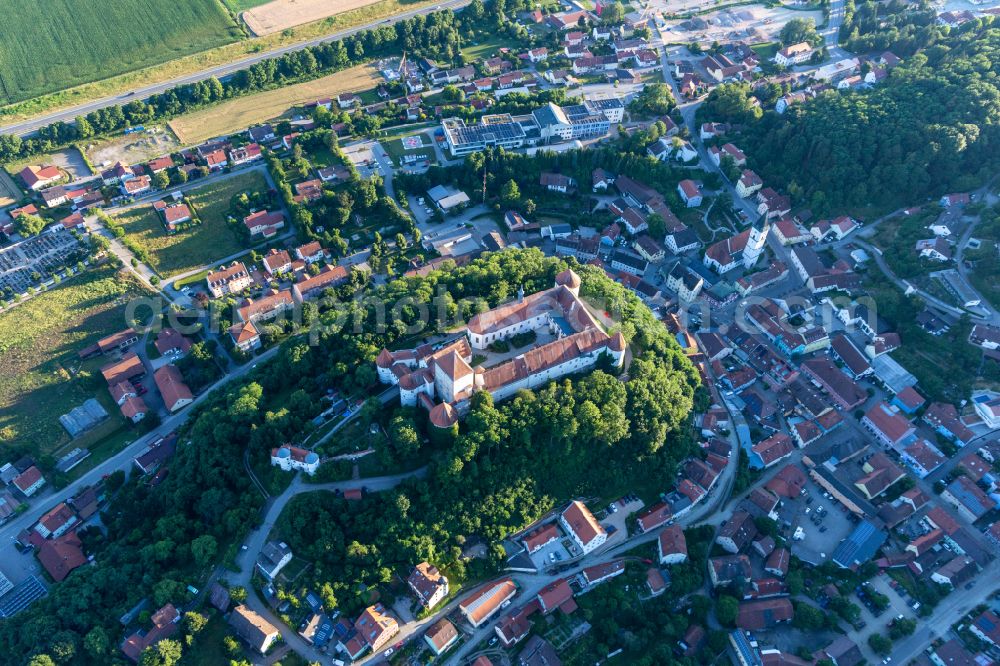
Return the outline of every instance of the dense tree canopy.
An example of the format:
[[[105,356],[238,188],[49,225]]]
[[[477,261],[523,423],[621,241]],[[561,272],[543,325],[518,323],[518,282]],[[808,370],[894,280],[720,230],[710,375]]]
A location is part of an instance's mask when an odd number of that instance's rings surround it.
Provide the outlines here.
[[[886,82],[870,90],[854,92],[827,91],[811,101],[793,106],[782,116],[770,113],[749,128],[746,149],[752,165],[770,186],[786,190],[794,199],[820,213],[837,212],[849,207],[896,208],[937,194],[972,189],[997,169],[1000,110],[1000,30],[990,27],[979,31],[974,25],[934,47],[918,53],[893,70]]]
[[[558,501],[579,493],[598,493],[627,479],[662,480],[665,490],[678,460],[691,453],[692,444],[678,425],[686,419],[696,398],[699,375],[667,332],[636,297],[592,267],[580,267],[586,297],[604,299],[603,309],[620,316],[622,329],[632,344],[634,381],[623,383],[603,372],[563,380],[495,406],[486,394],[479,395],[458,439],[429,455],[430,477],[363,502],[356,513],[347,513],[331,493],[321,502],[292,502],[290,538],[296,551],[315,560],[321,595],[347,609],[360,603],[354,583],[381,584],[399,567],[421,558],[457,564],[462,545],[473,537],[492,542],[529,523]],[[331,323],[346,311],[347,331],[335,327],[316,333],[314,346],[302,338],[290,338],[272,361],[195,407],[180,432],[178,449],[165,480],[154,488],[135,478],[121,486],[102,518],[108,534],[88,533],[84,544],[95,565],[79,568],[26,611],[0,623],[0,643],[23,664],[34,654],[38,663],[106,664],[121,633],[119,618],[145,596],[155,605],[188,601],[187,584],[201,585],[206,563],[218,557],[221,545],[239,541],[256,520],[261,502],[243,467],[244,449],[252,460],[265,459],[271,447],[300,439],[310,427],[310,408],[330,388],[357,394],[372,384],[372,362],[379,350],[400,340],[408,325],[420,320],[418,307],[400,307],[401,325],[381,325],[376,309],[356,300],[319,315]],[[463,298],[483,297],[490,306],[513,297],[521,284],[529,291],[547,288],[566,263],[533,250],[494,253],[461,268],[447,266],[424,277],[395,280],[379,289],[378,296],[392,304],[405,296],[429,304],[443,287],[442,319],[432,319],[426,332],[443,331],[478,308],[461,304]],[[404,416],[389,427],[394,447],[414,447],[413,426]],[[175,644],[149,654],[150,663],[171,663]],[[492,568],[500,559],[493,551],[473,566]]]

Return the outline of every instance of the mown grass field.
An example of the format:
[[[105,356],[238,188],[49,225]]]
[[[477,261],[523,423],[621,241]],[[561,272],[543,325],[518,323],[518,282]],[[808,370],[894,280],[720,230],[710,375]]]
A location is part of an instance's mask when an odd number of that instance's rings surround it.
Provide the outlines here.
[[[87,271],[22,304],[0,314],[0,446],[6,443],[27,444],[40,455],[50,454],[70,439],[58,420],[59,416],[91,397],[99,397],[113,420],[123,418],[110,408],[106,387],[99,372],[103,359],[81,362],[76,353],[100,338],[126,327],[124,312],[129,299],[146,293],[138,283],[110,268],[100,268]]]
[[[374,67],[370,65],[360,65],[317,79],[231,100],[191,113],[180,116],[167,124],[184,145],[191,145],[281,116],[294,106],[325,97],[332,98],[343,92],[356,92],[374,87],[378,79]]]
[[[158,214],[148,205],[119,214],[116,218],[122,225],[128,237],[147,250],[153,269],[163,277],[170,277],[234,254],[244,249],[244,243],[227,222],[232,198],[241,192],[262,190],[267,187],[265,180],[256,170],[196,189],[188,193],[189,203],[195,207],[202,223],[168,235]]]
[[[0,0],[0,70],[6,90],[3,101],[8,104],[161,63],[239,40],[243,34],[218,0],[176,0],[152,2],[141,0],[51,0],[42,3],[24,0]]]

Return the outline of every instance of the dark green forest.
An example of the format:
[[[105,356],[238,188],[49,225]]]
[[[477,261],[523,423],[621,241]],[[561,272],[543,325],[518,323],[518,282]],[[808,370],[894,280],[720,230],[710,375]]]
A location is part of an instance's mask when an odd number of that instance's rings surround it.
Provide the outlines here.
[[[430,456],[428,481],[402,487],[394,497],[378,497],[359,514],[367,523],[351,521],[307,537],[331,547],[326,554],[297,541],[304,555],[318,558],[317,570],[327,572],[332,593],[351,603],[345,584],[359,580],[378,585],[388,568],[412,565],[416,556],[455,561],[455,551],[468,537],[492,541],[531,522],[539,513],[573,493],[596,493],[634,475],[669,485],[677,462],[692,450],[681,430],[695,402],[705,402],[697,373],[673,339],[638,299],[592,267],[581,267],[584,295],[605,298],[605,309],[620,316],[635,357],[627,384],[601,373],[553,384],[534,394],[525,392],[499,407],[482,395],[456,439]],[[319,314],[330,321],[346,311],[361,322],[360,332],[326,331],[313,346],[303,337],[290,338],[276,358],[192,410],[180,434],[178,449],[164,483],[152,488],[138,480],[109,479],[114,498],[102,518],[108,533],[86,532],[84,543],[95,564],[79,568],[25,612],[0,623],[0,663],[22,665],[37,657],[35,664],[124,664],[118,646],[124,634],[119,618],[145,596],[158,605],[189,602],[188,584],[198,587],[230,546],[240,541],[257,520],[262,498],[252,488],[243,466],[244,449],[252,459],[264,456],[273,445],[300,439],[327,388],[357,393],[375,383],[372,362],[378,350],[403,339],[404,323],[378,328],[375,309],[349,299],[341,307]],[[376,294],[391,303],[407,295],[428,304],[441,287],[446,290],[445,321],[432,321],[428,333],[448,328],[459,315],[460,299],[481,296],[492,306],[511,297],[522,283],[530,291],[548,287],[567,263],[529,250],[491,254],[460,269],[449,266],[426,277],[392,281]],[[402,308],[407,323],[417,320],[417,308]],[[496,561],[491,556],[475,574],[485,574]]]
[[[813,100],[793,106],[783,115],[768,112],[757,122],[747,126],[743,140],[752,166],[770,186],[787,191],[796,203],[810,207],[819,214],[853,211],[883,212],[946,193],[974,189],[995,173],[1000,161],[1000,128],[1000,31],[989,18],[967,24],[903,61],[882,84],[864,92],[826,91]]]

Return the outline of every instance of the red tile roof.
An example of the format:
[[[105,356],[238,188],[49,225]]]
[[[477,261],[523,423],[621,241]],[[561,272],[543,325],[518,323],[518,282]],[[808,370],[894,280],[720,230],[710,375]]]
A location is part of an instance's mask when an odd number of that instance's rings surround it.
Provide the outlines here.
[[[571,530],[583,544],[588,544],[601,534],[607,533],[594,516],[584,504],[578,501],[574,501],[562,512],[562,517],[569,526]]]
[[[74,531],[71,531],[54,540],[47,540],[39,547],[38,554],[39,561],[53,579],[58,582],[64,580],[72,570],[86,563],[87,559],[81,548],[82,543]]]

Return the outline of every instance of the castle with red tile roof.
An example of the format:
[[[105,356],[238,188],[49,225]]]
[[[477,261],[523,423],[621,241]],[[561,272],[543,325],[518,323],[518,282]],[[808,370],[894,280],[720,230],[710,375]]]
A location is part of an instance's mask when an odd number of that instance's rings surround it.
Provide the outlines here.
[[[401,403],[405,406],[421,405],[429,410],[431,423],[439,427],[450,427],[467,406],[473,393],[478,390],[488,391],[496,401],[505,399],[521,389],[537,387],[550,380],[593,367],[602,353],[609,353],[616,367],[622,367],[627,344],[622,333],[608,335],[579,299],[580,277],[570,269],[556,275],[554,288],[526,296],[520,293],[517,300],[476,315],[470,320],[462,336],[440,347],[429,345],[393,352],[383,348],[375,361],[381,383],[399,385]],[[489,368],[471,365],[473,353],[514,336],[541,330],[547,331],[556,338]]]

